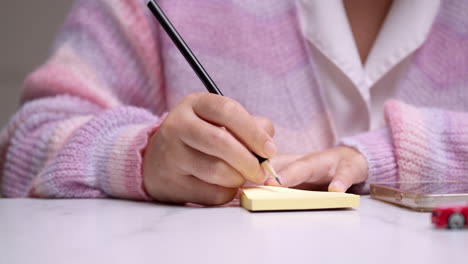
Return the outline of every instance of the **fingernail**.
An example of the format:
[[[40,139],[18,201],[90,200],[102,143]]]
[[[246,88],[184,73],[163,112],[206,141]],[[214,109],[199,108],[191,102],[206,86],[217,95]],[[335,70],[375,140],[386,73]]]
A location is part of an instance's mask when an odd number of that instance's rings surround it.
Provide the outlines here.
[[[344,184],[340,181],[335,181],[331,183],[329,187],[329,191],[332,192],[345,192],[345,188]]]
[[[274,143],[270,140],[269,140],[265,143],[264,148],[264,150],[265,154],[269,157],[273,156],[276,152],[276,147]]]

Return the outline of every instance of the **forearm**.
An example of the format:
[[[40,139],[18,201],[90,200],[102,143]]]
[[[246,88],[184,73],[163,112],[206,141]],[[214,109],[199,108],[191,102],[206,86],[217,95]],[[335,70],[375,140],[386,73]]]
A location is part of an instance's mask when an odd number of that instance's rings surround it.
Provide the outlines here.
[[[5,196],[12,197],[102,197],[109,196],[133,199],[148,199],[143,188],[141,167],[143,151],[149,137],[159,126],[161,120],[145,110],[127,106],[104,110],[98,108],[87,102],[71,97],[57,97],[42,99],[25,105],[11,121],[7,131],[11,131],[7,137],[9,143],[5,149],[2,192]]]
[[[163,88],[162,63],[159,54],[159,41],[153,23],[149,23],[142,1],[78,0],[58,37],[51,55],[47,62],[27,77],[23,88],[21,108],[12,119],[0,139],[0,164],[3,173],[2,190],[7,196],[76,197],[89,197],[114,196],[139,199],[146,198],[141,189],[141,154],[149,134],[155,131],[166,108]]]
[[[378,182],[413,181],[467,180],[468,170],[468,132],[468,113],[450,111],[432,108],[418,108],[396,101],[388,101],[385,106],[385,114],[387,122],[387,127],[380,130],[374,131],[341,140],[342,144],[356,148],[366,159],[368,163],[368,177],[365,183],[354,186],[354,190],[361,193],[369,193],[369,183]]]

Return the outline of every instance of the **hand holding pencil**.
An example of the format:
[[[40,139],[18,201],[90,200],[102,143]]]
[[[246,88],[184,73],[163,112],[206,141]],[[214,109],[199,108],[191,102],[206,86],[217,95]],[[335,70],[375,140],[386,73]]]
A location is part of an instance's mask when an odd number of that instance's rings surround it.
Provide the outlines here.
[[[188,202],[209,205],[215,205],[227,203],[234,198],[239,187],[243,185],[246,180],[261,185],[266,179],[266,174],[262,167],[279,181],[275,171],[267,159],[272,157],[276,151],[276,147],[272,139],[274,132],[272,122],[265,118],[251,116],[237,101],[222,96],[221,92],[159,7],[154,1],[149,1],[148,6],[194,70],[210,93],[200,93],[188,95],[178,106],[172,109],[158,131],[151,139],[145,153],[143,173],[145,186],[149,194],[159,201],[178,203]]]
[[[238,188],[248,181],[261,185],[266,180],[266,176],[257,159],[249,150],[253,150],[263,156],[270,157],[275,154],[275,147],[272,142],[273,126],[269,120],[252,116],[237,102],[229,98],[207,93],[196,93],[188,96],[170,112],[156,134],[151,139],[144,156],[144,168],[145,186],[149,194],[155,199],[163,202],[180,203],[188,202],[207,205],[217,205],[227,203],[235,197]]]

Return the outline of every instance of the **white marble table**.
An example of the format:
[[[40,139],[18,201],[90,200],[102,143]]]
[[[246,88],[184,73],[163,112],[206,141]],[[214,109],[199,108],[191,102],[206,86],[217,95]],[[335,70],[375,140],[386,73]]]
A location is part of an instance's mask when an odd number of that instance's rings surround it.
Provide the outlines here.
[[[0,263],[45,263],[50,264],[61,263],[129,263],[133,264],[144,263],[299,263],[420,263],[468,263],[468,231],[437,230],[430,225],[430,214],[414,212],[362,197],[362,204],[357,210],[251,213],[239,207],[217,208],[192,208],[113,200],[58,200],[0,199]]]

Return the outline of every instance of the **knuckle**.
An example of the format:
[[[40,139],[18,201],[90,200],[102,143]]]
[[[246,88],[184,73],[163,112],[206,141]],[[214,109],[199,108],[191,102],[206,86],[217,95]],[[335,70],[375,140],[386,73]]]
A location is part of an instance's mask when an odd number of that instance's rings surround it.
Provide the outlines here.
[[[349,161],[351,160],[341,160],[339,165],[341,172],[345,173],[349,173],[353,167],[353,162]]]
[[[217,177],[215,178],[221,177],[226,174],[226,166],[224,162],[220,160],[218,160],[209,163],[208,174],[209,172],[210,177]]]
[[[220,103],[221,104],[220,107],[221,111],[227,116],[236,116],[243,111],[243,107],[236,101],[232,99],[226,98],[226,100],[221,100]]]
[[[159,130],[165,130],[169,134],[177,134],[182,131],[184,131],[192,126],[196,125],[196,123],[192,117],[192,114],[184,107],[177,107],[171,111],[170,112],[166,119],[165,119],[161,125],[161,129]]]
[[[182,139],[182,141],[190,142],[194,142],[195,141],[201,137],[201,132],[199,127],[196,122],[192,122],[186,121],[188,122],[184,122],[183,128],[180,127],[169,132],[172,132],[172,136],[176,136]]]
[[[200,109],[204,109],[206,111],[216,111],[219,109],[216,109],[218,105],[222,105],[222,101],[223,102],[229,99],[218,95],[216,95],[209,93],[203,93],[199,92],[201,93],[193,93],[191,94],[193,102],[193,104],[196,104]]]
[[[184,124],[184,129],[181,129],[182,132],[189,134],[193,137],[198,137],[200,133],[200,129],[198,123],[193,121],[185,121]]]
[[[209,144],[218,148],[224,145],[227,141],[226,133],[228,133],[222,129],[218,128],[214,128],[216,129],[210,129],[207,133],[208,141],[207,139],[208,144]]]

